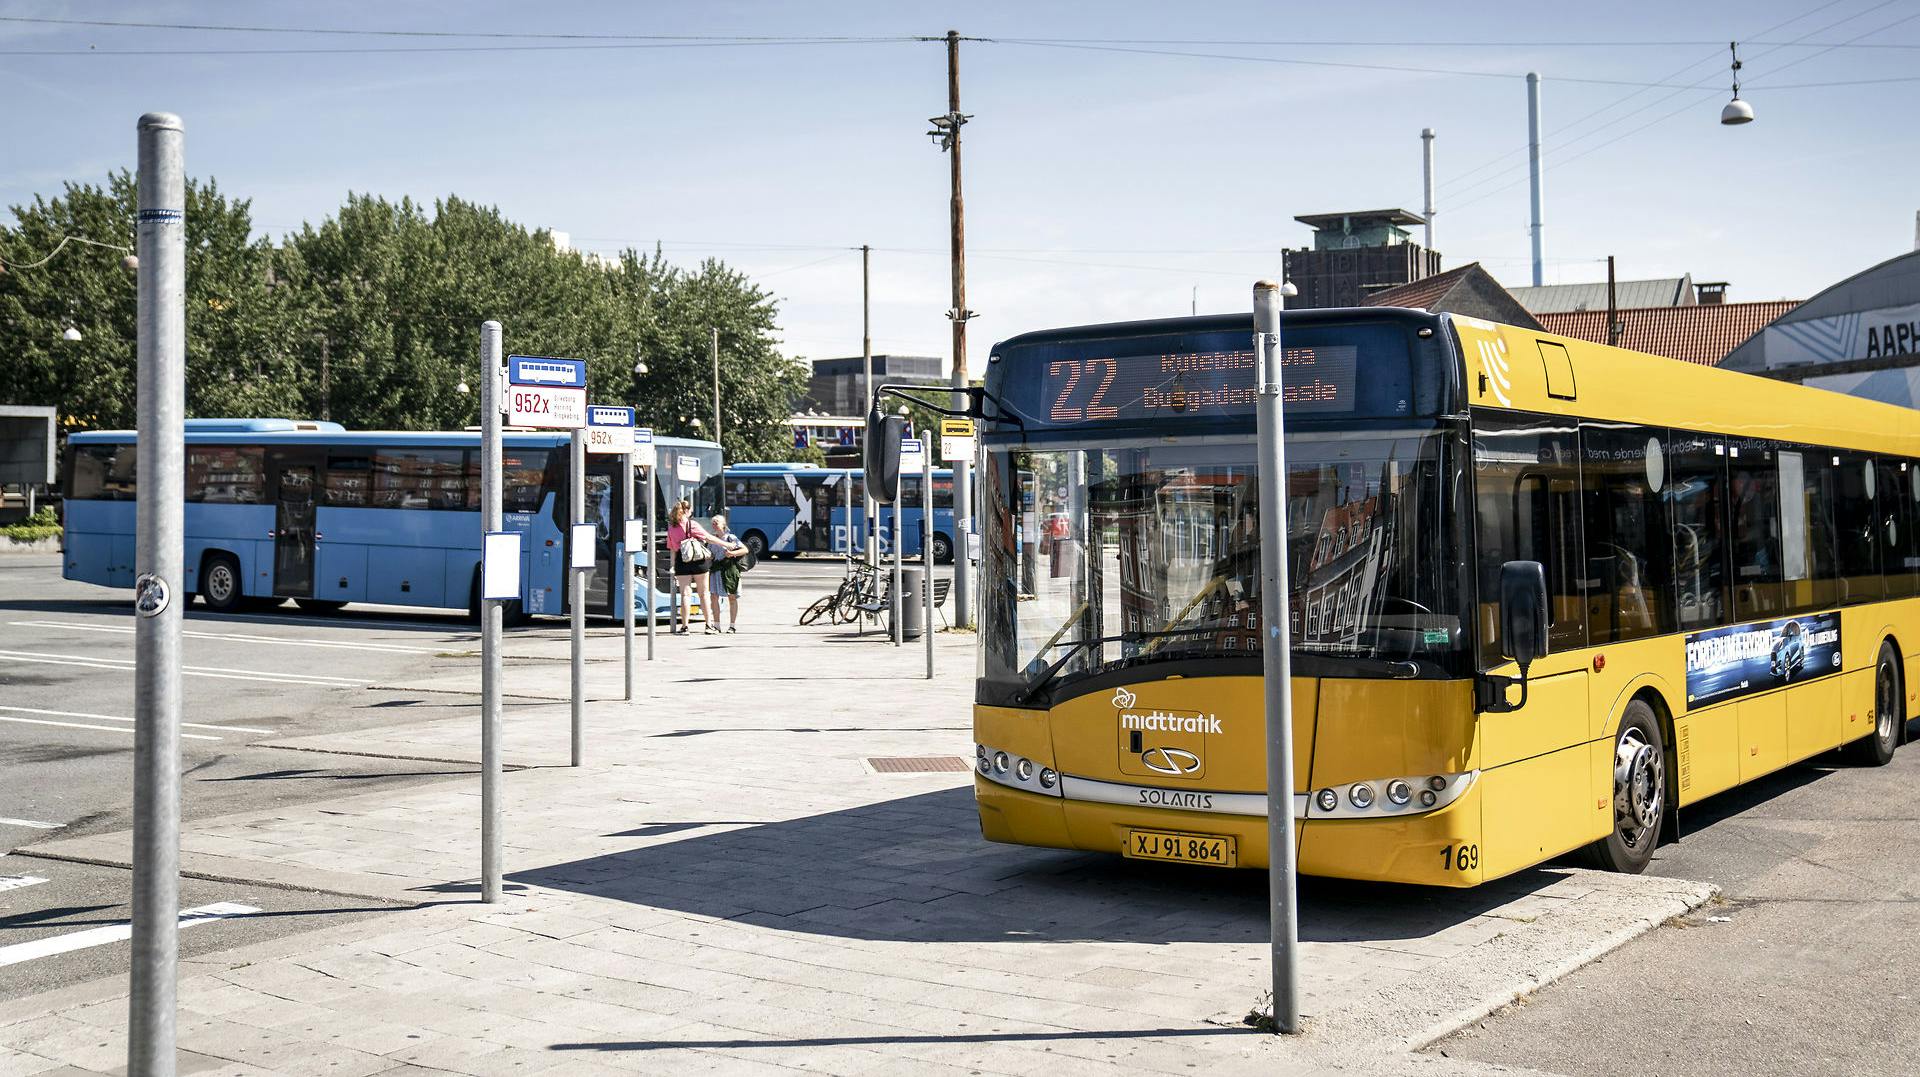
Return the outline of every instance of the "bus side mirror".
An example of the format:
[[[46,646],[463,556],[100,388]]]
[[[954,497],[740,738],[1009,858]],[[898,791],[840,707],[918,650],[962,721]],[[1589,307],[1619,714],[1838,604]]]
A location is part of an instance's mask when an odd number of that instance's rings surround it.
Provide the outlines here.
[[[1509,561],[1502,565],[1499,584],[1500,630],[1502,654],[1517,663],[1524,683],[1529,666],[1538,658],[1548,654],[1548,602],[1544,569],[1538,561]]]
[[[879,504],[893,505],[899,500],[901,443],[906,429],[906,417],[895,414],[882,416],[876,403],[867,416],[863,454],[867,493]]]

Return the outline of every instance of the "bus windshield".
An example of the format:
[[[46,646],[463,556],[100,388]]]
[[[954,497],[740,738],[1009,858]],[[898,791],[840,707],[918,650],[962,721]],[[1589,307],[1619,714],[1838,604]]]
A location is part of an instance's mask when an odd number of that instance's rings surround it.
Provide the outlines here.
[[[1016,694],[1057,687],[1108,670],[1167,660],[1255,656],[1261,643],[1258,485],[1252,437],[1109,440],[1099,445],[1023,446],[990,452],[983,494],[983,578],[1000,586],[983,604],[983,674]],[[1412,676],[1453,670],[1466,644],[1458,580],[1461,562],[1442,508],[1451,434],[1440,431],[1343,430],[1297,433],[1288,438],[1288,523],[1293,647],[1323,675]]]

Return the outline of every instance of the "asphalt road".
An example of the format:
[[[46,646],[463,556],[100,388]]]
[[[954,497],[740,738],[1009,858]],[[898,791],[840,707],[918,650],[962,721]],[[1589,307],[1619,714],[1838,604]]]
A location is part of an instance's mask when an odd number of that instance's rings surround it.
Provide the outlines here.
[[[0,556],[0,1000],[124,971],[128,945],[114,940],[56,953],[72,939],[93,940],[127,920],[130,877],[124,870],[33,857],[34,843],[77,835],[125,830],[131,826],[134,638],[129,592],[64,581],[56,557]],[[354,606],[336,614],[309,614],[289,606],[270,611],[221,615],[195,603],[186,611],[182,815],[187,820],[426,783],[475,780],[471,766],[290,750],[264,745],[279,738],[435,720],[475,712],[477,695],[387,689],[465,668],[477,671],[478,635],[459,612]],[[260,911],[210,920],[182,932],[182,953],[212,952],[380,912],[378,904],[355,898],[188,880],[182,883],[182,909],[226,903]],[[763,564],[746,577],[740,624],[790,620],[806,602],[838,585],[842,561],[811,557]],[[542,620],[512,633],[512,642],[565,653],[566,622]],[[589,620],[590,646],[619,636],[617,627]]]
[[[1718,883],[1726,899],[1650,933],[1434,1048],[1453,1057],[1525,1066],[1572,1075],[1910,1075],[1920,1064],[1920,872],[1920,743],[1909,743],[1886,768],[1861,768],[1832,756],[1817,758],[1683,812],[1683,839],[1657,852],[1650,872]]]

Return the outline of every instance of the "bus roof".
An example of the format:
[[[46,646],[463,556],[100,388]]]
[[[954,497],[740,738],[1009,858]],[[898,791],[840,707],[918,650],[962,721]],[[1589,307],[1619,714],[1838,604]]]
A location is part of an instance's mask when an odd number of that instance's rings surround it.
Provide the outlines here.
[[[481,435],[478,430],[448,431],[402,431],[348,430],[336,423],[304,420],[231,418],[227,419],[187,419],[185,437],[188,444],[333,445],[478,446]],[[505,444],[527,447],[556,447],[568,444],[572,435],[566,430],[507,429],[504,433]],[[104,430],[73,433],[67,440],[74,444],[108,444],[132,442],[137,434],[132,430]],[[654,444],[674,448],[720,448],[716,442],[657,436]]]

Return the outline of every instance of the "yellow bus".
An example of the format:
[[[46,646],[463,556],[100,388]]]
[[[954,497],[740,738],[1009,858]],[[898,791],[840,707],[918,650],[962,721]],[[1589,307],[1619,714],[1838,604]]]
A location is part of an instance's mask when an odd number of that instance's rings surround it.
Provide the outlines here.
[[[1642,871],[1662,837],[1677,837],[1677,808],[1842,745],[1866,763],[1886,763],[1905,735],[1920,619],[1920,416],[1906,409],[1458,316],[1375,308],[1287,312],[1284,321],[1295,761],[1293,809],[1303,874],[1466,887],[1578,850],[1611,870]],[[1128,323],[1029,333],[996,346],[978,397],[984,451],[975,789],[983,835],[995,841],[1262,869],[1267,856],[1254,392],[1250,318],[1240,315]],[[1537,634],[1522,629],[1529,605],[1546,622]]]

